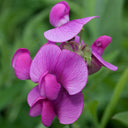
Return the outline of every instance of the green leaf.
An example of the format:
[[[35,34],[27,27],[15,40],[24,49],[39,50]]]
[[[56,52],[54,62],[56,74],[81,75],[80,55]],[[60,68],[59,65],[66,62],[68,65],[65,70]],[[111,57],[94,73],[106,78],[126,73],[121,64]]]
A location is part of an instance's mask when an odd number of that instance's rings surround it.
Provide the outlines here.
[[[126,125],[128,126],[128,111],[124,112],[122,112],[117,114],[113,116],[113,120],[114,119],[121,122]]]

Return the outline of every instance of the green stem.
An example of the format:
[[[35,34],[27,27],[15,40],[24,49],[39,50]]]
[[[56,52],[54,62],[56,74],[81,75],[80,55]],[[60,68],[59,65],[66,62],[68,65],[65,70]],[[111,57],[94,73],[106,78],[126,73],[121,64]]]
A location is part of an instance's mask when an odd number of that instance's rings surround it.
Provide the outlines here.
[[[81,47],[81,41],[82,39],[83,27],[80,32],[80,35],[79,44]]]
[[[73,128],[72,124],[69,124],[69,128]]]
[[[102,118],[101,123],[99,128],[105,128],[106,125],[115,107],[119,99],[125,85],[127,81],[128,77],[128,67],[124,72],[121,78],[120,78],[118,83],[117,84],[112,97],[110,102],[107,107]]]

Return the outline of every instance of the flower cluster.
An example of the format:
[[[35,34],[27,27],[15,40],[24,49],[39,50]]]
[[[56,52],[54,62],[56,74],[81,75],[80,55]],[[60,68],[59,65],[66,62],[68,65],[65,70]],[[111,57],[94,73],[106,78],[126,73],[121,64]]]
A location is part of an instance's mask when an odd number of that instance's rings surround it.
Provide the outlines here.
[[[64,1],[58,3],[51,9],[50,16],[50,23],[56,28],[44,32],[44,35],[48,42],[40,48],[35,56],[32,61],[31,59],[29,50],[22,48],[18,49],[15,53],[12,60],[12,66],[14,70],[17,77],[22,80],[30,79],[32,81],[38,84],[28,93],[27,101],[30,107],[29,115],[33,117],[36,116],[41,115],[41,121],[46,127],[50,126],[56,114],[61,124],[70,124],[76,121],[79,117],[82,112],[84,104],[84,100],[83,96],[82,91],[86,84],[88,79],[88,75],[92,74],[96,72],[103,66],[104,66],[111,70],[116,71],[117,67],[103,60],[101,56],[104,50],[111,41],[111,37],[105,35],[100,37],[90,46],[89,46],[82,41],[78,35],[78,34],[82,29],[85,24],[94,18],[96,18],[99,16],[88,17],[74,20],[70,21],[69,18],[69,13],[70,9],[68,4]],[[56,43],[61,43],[58,47]]]

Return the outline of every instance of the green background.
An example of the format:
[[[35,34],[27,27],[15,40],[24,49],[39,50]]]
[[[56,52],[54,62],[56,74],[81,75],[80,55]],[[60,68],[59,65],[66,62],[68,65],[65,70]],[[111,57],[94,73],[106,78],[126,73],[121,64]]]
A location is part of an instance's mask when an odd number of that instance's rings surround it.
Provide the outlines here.
[[[126,69],[128,68],[128,0],[66,0],[70,7],[70,19],[77,19],[89,16],[101,16],[97,19],[94,19],[84,26],[84,32],[82,36],[83,40],[90,45],[94,42],[96,38],[102,35],[107,35],[112,37],[112,42],[106,49],[103,55],[104,60],[105,60],[117,66],[118,66],[118,70],[115,72],[103,67],[100,71],[90,76],[89,77],[87,85],[83,91],[85,102],[85,106],[82,114],[80,117],[73,125],[74,128],[98,128],[99,124],[102,119],[107,106],[110,104],[111,111],[105,112],[110,114],[104,127],[109,128],[128,128],[128,72]],[[49,14],[51,7],[55,4],[61,0],[0,0],[0,128],[45,128],[41,122],[40,116],[32,118],[28,116],[29,108],[26,99],[28,92],[35,86],[32,82],[28,80],[24,81],[17,79],[11,66],[11,60],[15,51],[19,48],[26,48],[30,50],[32,59],[42,44],[47,42],[43,35],[44,31],[53,28],[49,22]],[[57,119],[55,119],[52,124],[51,128],[68,128],[68,126],[62,125],[59,124]],[[114,91],[117,86],[119,86],[118,93],[115,93],[115,99],[117,98],[115,104],[112,100],[112,107],[110,103]],[[127,71],[123,74],[124,71]]]

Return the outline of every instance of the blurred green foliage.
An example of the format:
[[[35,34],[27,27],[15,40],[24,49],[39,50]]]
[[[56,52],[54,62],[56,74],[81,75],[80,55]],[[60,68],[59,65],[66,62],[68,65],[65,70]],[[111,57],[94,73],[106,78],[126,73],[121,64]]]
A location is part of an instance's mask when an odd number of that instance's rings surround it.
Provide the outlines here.
[[[31,118],[28,114],[29,110],[29,106],[27,105],[26,98],[28,93],[35,84],[29,81],[22,81],[17,79],[11,66],[11,60],[13,55],[17,49],[23,47],[29,49],[33,58],[40,46],[47,42],[43,35],[43,32],[53,27],[49,24],[49,14],[51,7],[55,4],[61,0],[3,0],[5,1],[0,0],[0,128],[46,128],[41,124],[40,117]],[[83,91],[85,100],[85,106],[82,114],[80,117],[73,125],[74,128],[97,128],[97,127],[103,116],[103,114],[112,97],[115,88],[118,82],[118,79],[122,77],[123,72],[128,68],[128,0],[65,0],[68,2],[71,9],[70,14],[70,18],[73,19],[96,15],[101,17],[93,20],[84,26],[83,38],[85,42],[91,45],[96,38],[101,35],[107,35],[112,37],[112,42],[107,48],[104,53],[103,58],[107,61],[116,65],[119,69],[115,72],[109,70],[103,67],[100,71],[93,75],[89,76],[88,83]],[[128,114],[128,79],[125,85],[126,85],[117,103],[112,112],[107,124],[106,128],[128,128],[127,124]],[[68,126],[60,125],[57,119],[55,119],[51,127],[52,128],[68,128]],[[124,112],[123,115],[119,113]]]

